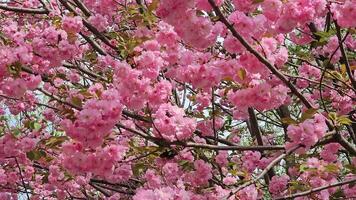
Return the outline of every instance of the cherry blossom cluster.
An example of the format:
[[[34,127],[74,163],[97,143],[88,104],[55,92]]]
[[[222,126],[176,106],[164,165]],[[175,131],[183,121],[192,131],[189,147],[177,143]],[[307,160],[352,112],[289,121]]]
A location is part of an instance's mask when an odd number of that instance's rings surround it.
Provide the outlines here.
[[[194,200],[323,199],[354,199],[356,195],[356,113],[356,41],[355,0],[134,0],[22,0],[0,2],[0,200],[11,200],[19,197],[34,200],[46,199],[169,200]]]

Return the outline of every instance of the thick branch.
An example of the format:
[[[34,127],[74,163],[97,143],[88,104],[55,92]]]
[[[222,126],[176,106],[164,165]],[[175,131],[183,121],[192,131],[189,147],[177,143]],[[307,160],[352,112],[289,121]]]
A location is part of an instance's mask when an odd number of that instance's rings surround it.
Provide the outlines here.
[[[289,199],[293,199],[297,197],[306,196],[311,194],[317,192],[334,187],[340,186],[348,184],[355,183],[356,181],[356,179],[352,179],[350,180],[344,181],[335,183],[320,187],[311,189],[307,191],[294,194],[283,197],[276,198],[275,200],[282,200]]]
[[[356,155],[356,150],[355,146],[348,142],[344,137],[339,134],[338,135],[337,133],[336,138],[340,145],[344,147],[350,154],[355,155]]]
[[[277,145],[271,146],[273,145],[267,146],[269,145],[263,146],[238,146],[240,145],[232,146],[223,146],[206,144],[193,143],[189,142],[185,144],[184,143],[180,145],[187,147],[201,148],[213,150],[222,150],[229,151],[227,150],[244,151],[255,150],[255,151],[274,150],[285,150],[284,146],[282,145]]]
[[[2,4],[0,4],[0,9],[2,10],[16,12],[20,13],[33,14],[49,14],[49,11],[45,9],[35,9],[29,8],[17,7],[9,6]]]
[[[257,118],[256,116],[253,108],[248,108],[250,129],[251,135],[253,135],[256,137],[257,143],[259,146],[263,146],[262,134],[258,124]],[[267,171],[269,172],[264,176],[266,184],[269,184],[269,180],[274,176],[274,172],[272,168],[271,170]],[[261,154],[264,158],[265,156],[263,152],[262,151]],[[255,134],[252,134],[253,133]]]
[[[101,188],[93,183],[90,182],[89,185],[93,187],[93,188],[97,190],[101,193],[106,197],[110,197],[110,194],[107,192],[102,188]]]
[[[82,1],[78,0],[73,0],[80,10],[81,10],[88,18],[91,14],[90,10],[86,7]]]

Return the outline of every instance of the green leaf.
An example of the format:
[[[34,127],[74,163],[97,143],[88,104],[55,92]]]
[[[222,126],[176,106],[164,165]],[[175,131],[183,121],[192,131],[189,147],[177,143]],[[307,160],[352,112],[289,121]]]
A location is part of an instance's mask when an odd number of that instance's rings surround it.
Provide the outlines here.
[[[339,80],[344,80],[343,76],[340,72],[332,70],[333,71],[329,71],[332,76],[333,77],[334,77]]]
[[[306,187],[303,183],[296,181],[291,181],[290,184],[291,185],[290,189],[294,191],[303,191],[307,188]]]
[[[315,32],[314,34],[322,38],[328,38],[335,34],[335,31],[327,31],[329,32],[321,31],[317,31],[319,32]]]
[[[146,169],[146,165],[143,163],[137,163],[133,166],[132,170],[134,175],[137,176],[141,175],[145,170]]]
[[[72,101],[73,104],[79,107],[82,107],[82,100],[78,97],[72,97],[71,101]]]
[[[290,117],[284,117],[286,118],[282,118],[281,120],[283,124],[291,125],[298,124],[298,122]]]
[[[322,40],[320,41],[312,41],[311,43],[311,47],[316,48],[316,47],[320,47],[325,45],[329,42]]]
[[[347,115],[345,115],[338,117],[337,121],[339,123],[337,124],[347,125],[351,125],[352,124],[352,120],[349,119]]]
[[[356,166],[349,164],[348,164],[344,166],[345,168],[351,171],[351,173],[356,174]]]
[[[22,131],[18,128],[17,128],[12,131],[12,135],[15,137],[19,137],[20,136]]]
[[[61,144],[65,141],[69,139],[65,136],[61,136],[57,137],[53,136],[49,138],[48,138],[46,142],[45,141],[45,145],[49,147],[50,148],[56,147],[57,146]]]
[[[304,172],[308,170],[308,168],[305,164],[301,164],[303,165],[300,165],[299,170],[300,172]]]
[[[33,130],[38,131],[41,129],[41,124],[40,124],[36,122],[33,124]]]
[[[344,198],[344,194],[342,190],[338,189],[335,193],[333,193],[330,199],[332,200],[341,199],[342,199],[343,196]]]
[[[247,72],[244,70],[246,69],[240,68],[237,72],[238,77],[242,80],[244,80],[246,78]]]
[[[337,165],[333,164],[329,164],[325,166],[326,171],[330,173],[337,173],[339,171],[339,167]]]
[[[43,157],[47,155],[46,154],[44,151],[40,150],[33,150],[26,153],[28,159],[33,160],[31,161],[35,160],[38,160]]]
[[[152,0],[152,3],[147,6],[148,11],[152,12],[153,11],[157,9],[159,4],[159,0]]]
[[[253,4],[256,4],[264,2],[264,0],[253,0]]]
[[[302,114],[300,121],[302,122],[313,117],[315,113],[316,114],[317,113],[317,109],[313,108],[311,108],[307,110],[303,113]]]
[[[337,114],[334,112],[330,112],[328,115],[329,119],[333,121],[336,121],[337,119]]]

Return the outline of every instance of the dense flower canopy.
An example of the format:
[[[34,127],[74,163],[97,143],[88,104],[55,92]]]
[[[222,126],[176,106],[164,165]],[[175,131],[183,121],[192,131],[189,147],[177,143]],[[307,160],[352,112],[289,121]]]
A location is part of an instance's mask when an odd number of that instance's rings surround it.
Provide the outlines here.
[[[356,199],[356,80],[356,0],[17,0],[0,1],[0,200],[23,199],[39,200],[64,199],[202,200],[313,199]]]

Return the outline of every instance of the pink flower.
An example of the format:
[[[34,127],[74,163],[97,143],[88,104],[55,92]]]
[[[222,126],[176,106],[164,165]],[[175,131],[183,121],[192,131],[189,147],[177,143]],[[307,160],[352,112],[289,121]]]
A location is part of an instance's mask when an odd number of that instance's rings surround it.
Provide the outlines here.
[[[24,138],[22,138],[21,141],[21,147],[23,150],[23,151],[27,152],[33,150],[35,146],[38,141],[38,140],[34,138],[30,138],[26,137]]]
[[[305,150],[307,150],[312,146],[318,142],[318,140],[322,138],[327,130],[327,127],[325,122],[325,118],[324,116],[320,114],[316,114],[313,119],[309,119],[305,121],[298,125],[292,125],[288,126],[288,136],[291,140],[292,142],[287,143],[285,147],[289,149],[296,146],[297,145],[304,145],[304,147],[299,149],[301,153]]]
[[[356,196],[356,186],[351,184],[347,184],[347,185],[342,186],[343,191],[344,189],[344,193],[346,197],[347,198],[352,198]],[[355,175],[351,174],[348,174],[346,178],[348,180],[355,179]]]
[[[0,169],[0,185],[4,185],[8,182],[6,181],[7,179],[6,171],[4,169]]]
[[[150,169],[148,169],[145,174],[145,178],[147,182],[146,183],[149,188],[159,188],[157,187],[161,186],[161,177],[154,172],[154,170]]]
[[[284,176],[273,176],[270,182],[269,186],[269,190],[272,194],[277,195],[279,195],[284,192],[283,191],[287,189],[287,185],[290,178],[286,175],[282,175]]]
[[[257,151],[245,151],[241,159],[242,159],[243,162],[242,165],[247,171],[251,173],[251,172],[255,170],[258,165],[261,158],[261,153]]]
[[[63,30],[64,30],[69,33],[79,33],[83,27],[83,25],[81,17],[77,16],[76,17],[72,17],[64,16],[63,19],[62,24]]]
[[[236,183],[237,179],[237,178],[229,176],[227,178],[226,176],[223,180],[223,183],[227,185],[232,185]]]
[[[345,3],[340,5],[341,4],[332,4],[331,11],[332,9],[334,19],[336,19],[338,23],[341,27],[347,28],[351,28],[356,26],[355,18],[356,16],[355,12],[356,2],[352,0],[345,0]]]
[[[163,174],[164,172],[165,178],[166,180],[171,183],[175,183],[180,177],[181,173],[179,167],[177,163],[166,163],[162,168]]]
[[[99,14],[95,14],[95,15],[89,17],[88,19],[89,23],[94,26],[97,30],[101,32],[105,30],[109,24],[106,17],[103,16]]]
[[[162,104],[157,111],[153,116],[155,118],[154,121],[155,128],[154,133],[156,137],[161,137],[169,141],[183,140],[187,139],[191,137],[196,127],[196,123],[195,120],[184,116],[184,111],[180,108],[176,106],[172,106],[171,104]]]
[[[122,105],[119,99],[120,96],[116,90],[111,89],[103,92],[100,99],[91,99],[87,101],[83,107],[83,110],[80,111],[74,123],[66,121],[63,127],[67,134],[71,137],[77,140],[82,142],[85,146],[89,146],[94,147],[99,146],[103,142],[103,138],[110,133],[110,131],[121,117]]]
[[[250,12],[254,10],[255,8],[256,10],[257,4],[252,0],[233,0],[232,2],[236,8],[237,9],[242,12]]]
[[[247,111],[248,107],[253,107],[259,110],[267,110],[278,107],[284,103],[287,99],[287,94],[288,90],[285,86],[279,85],[273,88],[270,84],[266,83],[262,83],[253,87],[239,90],[235,92],[230,92],[228,95],[229,100],[236,106],[234,112],[234,117],[237,119],[244,119],[248,117]]]
[[[174,200],[175,195],[176,191],[173,189],[169,187],[162,187],[164,188],[160,188],[153,190],[138,190],[138,191],[133,198],[133,200],[164,200]]]
[[[159,51],[143,51],[141,55],[137,57],[136,58],[135,62],[136,61],[138,65],[138,69],[142,70],[142,74],[146,77],[150,79],[154,79],[158,77],[159,72],[163,67],[165,63],[163,59],[160,56],[160,55]]]
[[[228,162],[227,158],[228,156],[228,152],[226,151],[220,151],[216,157],[215,158],[216,163],[217,163],[221,166],[226,166]]]
[[[277,20],[280,15],[281,11],[282,11],[282,7],[283,3],[279,0],[264,0],[262,4],[263,13],[269,20],[273,21]]]
[[[196,7],[201,10],[210,11],[212,10],[212,8],[208,0],[196,0]],[[223,0],[216,0],[214,1],[217,6],[220,6],[223,2]]]
[[[197,160],[194,162],[194,166],[195,170],[191,175],[189,175],[193,185],[198,186],[202,185],[206,185],[208,182],[212,177],[212,169],[211,165],[206,163],[202,160]]]
[[[337,153],[341,146],[339,143],[331,143],[326,145],[325,145],[323,149],[320,154],[321,158],[326,161],[328,162],[332,162],[336,161],[338,157]]]
[[[149,200],[156,200],[156,196],[154,191],[152,190],[148,190],[140,189],[142,190],[138,190],[133,198],[133,200],[144,200],[142,199]]]
[[[204,49],[211,45],[215,42],[218,33],[215,28],[211,21],[206,18],[201,16],[197,16],[193,9],[194,3],[192,0],[184,0],[178,2],[174,0],[165,0],[160,2],[160,6],[157,10],[157,14],[166,22],[174,27],[177,34],[186,42],[200,49]],[[204,2],[198,2],[199,7],[201,6],[205,7],[209,6]],[[182,20],[176,20],[180,18]]]
[[[255,186],[256,185],[251,185],[247,187],[246,187],[238,192],[237,195],[238,199],[243,200],[257,200],[258,196],[258,192]]]

